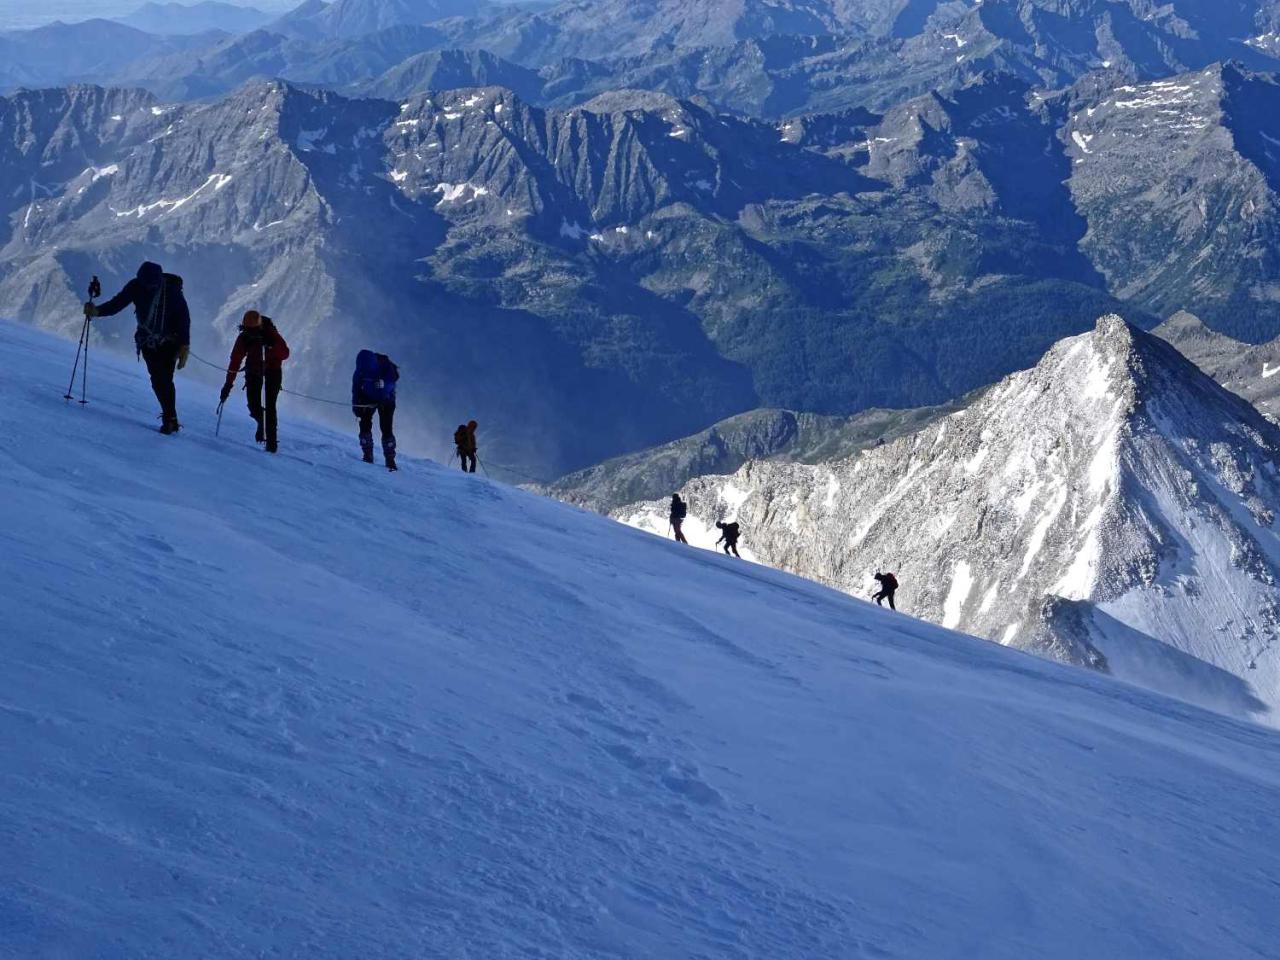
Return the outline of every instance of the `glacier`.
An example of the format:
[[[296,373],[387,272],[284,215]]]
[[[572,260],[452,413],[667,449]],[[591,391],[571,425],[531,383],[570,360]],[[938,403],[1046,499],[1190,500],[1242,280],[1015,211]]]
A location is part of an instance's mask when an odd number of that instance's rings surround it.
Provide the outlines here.
[[[687,548],[535,495],[404,455],[399,475],[362,465],[354,437],[296,420],[286,396],[277,458],[256,449],[237,393],[215,438],[215,393],[183,376],[178,393],[185,431],[170,439],[153,430],[150,391],[136,364],[94,353],[86,408],[62,400],[74,346],[29,329],[0,323],[0,653],[0,957],[129,958],[749,958],[1261,958],[1280,941],[1280,734],[1112,680],[939,628],[767,567]]]

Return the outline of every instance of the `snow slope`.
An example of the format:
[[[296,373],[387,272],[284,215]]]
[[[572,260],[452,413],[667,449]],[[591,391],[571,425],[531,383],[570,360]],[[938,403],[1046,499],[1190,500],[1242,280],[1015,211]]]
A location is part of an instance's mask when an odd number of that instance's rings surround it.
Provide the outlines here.
[[[1034,368],[1007,377],[966,409],[894,442],[824,464],[750,462],[732,476],[699,478],[682,490],[693,514],[704,526],[717,517],[740,520],[744,542],[762,561],[865,597],[877,568],[894,570],[902,584],[899,606],[932,622],[1087,667],[1239,717],[1280,724],[1280,471],[1280,430],[1240,397],[1224,389],[1166,343],[1111,316],[1100,319],[1094,331],[1058,342]],[[638,526],[665,524],[666,501],[621,508],[616,515]]]
[[[140,366],[95,356],[87,409],[61,401],[73,346],[0,324],[0,656],[0,957],[610,958],[1238,958],[1272,956],[1280,935],[1280,735],[896,615],[791,576],[676,545],[529,494],[408,458],[398,476],[359,463],[353,438],[284,420],[279,458],[258,452],[237,409],[213,438],[213,394],[182,384],[183,435],[159,437]]]

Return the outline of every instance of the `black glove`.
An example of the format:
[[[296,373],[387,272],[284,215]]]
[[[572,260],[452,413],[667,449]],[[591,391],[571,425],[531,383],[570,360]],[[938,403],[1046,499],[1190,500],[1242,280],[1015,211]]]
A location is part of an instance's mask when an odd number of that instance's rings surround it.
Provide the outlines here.
[[[92,320],[98,316],[98,307],[92,302],[86,302],[83,308],[85,319]]]
[[[229,397],[232,389],[233,383],[232,381],[228,381],[224,385],[220,393],[220,402],[225,403]]]

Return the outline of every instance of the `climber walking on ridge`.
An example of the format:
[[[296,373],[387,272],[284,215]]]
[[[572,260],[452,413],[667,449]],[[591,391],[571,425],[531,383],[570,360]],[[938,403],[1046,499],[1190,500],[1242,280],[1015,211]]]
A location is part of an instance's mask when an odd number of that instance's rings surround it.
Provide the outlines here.
[[[239,333],[232,348],[225,382],[220,395],[221,404],[227,401],[242,363],[244,363],[246,400],[250,416],[256,423],[255,442],[265,443],[266,452],[277,453],[277,400],[282,388],[282,366],[290,353],[287,343],[269,318],[262,316],[257,310],[249,310],[244,314]]]
[[[891,610],[896,610],[894,597],[899,585],[895,575],[891,573],[882,573],[878,571],[874,574],[874,579],[880,584],[880,590],[873,595],[872,599],[880,606],[884,600],[887,600]]]
[[[160,265],[149,261],[141,264],[134,279],[130,280],[119,293],[103,304],[84,303],[85,319],[113,316],[132,304],[137,322],[135,343],[138,354],[145,361],[154,393],[161,407],[161,434],[171,435],[181,429],[176,412],[175,370],[183,370],[188,358],[190,338],[190,312],[184,296],[182,277],[165,273]]]
[[[396,442],[393,429],[395,408],[396,387],[399,377],[398,369],[388,356],[369,350],[361,350],[358,355],[352,381],[352,411],[359,421],[359,437],[364,463],[374,463],[373,419],[376,412],[378,418],[385,465],[389,471],[396,471]]]
[[[470,420],[466,425],[459,425],[454,435],[457,455],[460,461],[462,472],[476,473],[478,446],[476,435],[478,424],[476,420]]]
[[[728,523],[717,522],[716,526],[721,530],[721,537],[716,541],[717,545],[723,542],[725,555],[732,553],[733,556],[741,558],[736,545],[739,539],[740,533],[740,526],[736,521]]]
[[[688,542],[682,531],[682,525],[687,515],[687,504],[677,493],[672,495],[669,516],[669,523],[674,535],[675,540],[680,543],[687,544]]]

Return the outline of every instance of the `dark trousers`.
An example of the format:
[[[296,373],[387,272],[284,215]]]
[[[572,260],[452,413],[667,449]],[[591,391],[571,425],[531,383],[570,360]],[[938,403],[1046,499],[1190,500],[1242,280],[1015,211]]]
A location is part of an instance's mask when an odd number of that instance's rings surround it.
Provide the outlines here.
[[[682,532],[683,518],[674,518],[670,518],[670,523],[673,530],[676,542],[687,544],[688,542]]]
[[[736,541],[731,542],[725,542],[724,547],[724,551],[728,556],[731,552],[733,556],[741,558],[737,550],[736,545]]]
[[[882,600],[887,600],[891,610],[896,610],[894,599],[894,591],[886,591],[882,590],[874,595],[873,598],[878,605],[882,605]]]
[[[245,381],[246,398],[250,416],[257,422],[259,430],[258,439],[273,445],[277,442],[277,400],[282,388],[282,369],[268,369],[261,373],[246,371]]]
[[[161,407],[162,415],[165,419],[176,419],[176,389],[174,383],[174,378],[179,350],[179,346],[175,343],[166,342],[150,348],[145,347],[140,350],[149,374],[153,391]]]
[[[396,451],[396,442],[393,430],[395,403],[391,402],[377,405],[376,410],[378,417],[384,458],[393,462]],[[373,419],[376,408],[362,407],[359,414],[359,434],[362,451],[371,456],[373,449]]]
[[[477,455],[472,452],[465,452],[459,448],[458,454],[463,472],[476,473]]]

